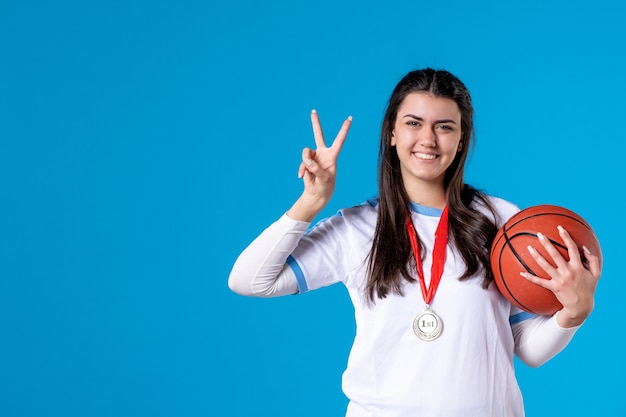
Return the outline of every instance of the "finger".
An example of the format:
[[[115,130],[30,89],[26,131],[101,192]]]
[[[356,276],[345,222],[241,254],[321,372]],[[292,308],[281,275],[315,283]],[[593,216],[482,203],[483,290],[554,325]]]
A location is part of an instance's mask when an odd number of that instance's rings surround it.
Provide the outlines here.
[[[533,283],[551,291],[552,291],[551,287],[552,281],[549,279],[541,278],[526,272],[520,272],[520,275],[524,278]]]
[[[309,186],[314,183],[315,179],[315,176],[305,168],[302,179],[303,179],[304,184],[305,188]]]
[[[298,169],[298,178],[303,178],[306,171],[305,164],[304,162],[301,162]]]
[[[600,260],[599,256],[594,254],[585,246],[583,246],[583,250],[588,263],[588,269],[596,279],[599,279],[601,274],[601,267]]]
[[[574,240],[570,236],[566,229],[559,225],[557,228],[561,237],[563,241],[567,247],[570,262],[574,262],[578,264],[582,263],[578,246]]]
[[[307,165],[311,165],[306,161],[310,161],[315,159],[315,151],[310,148],[306,147],[302,149],[302,158],[303,162],[307,162]]]
[[[352,120],[352,116],[348,116],[348,118],[344,121],[340,130],[335,138],[331,147],[332,147],[338,155],[344,143],[351,125]]]
[[[567,267],[567,262],[560,253],[555,247],[549,239],[543,234],[539,232],[537,236],[540,242],[544,248],[553,260],[557,267]]]
[[[317,114],[316,110],[312,110],[311,115],[311,119],[316,147],[319,148],[325,148],[326,146],[318,114]]]
[[[317,152],[309,148],[304,148],[302,154],[302,163],[304,166],[304,171],[308,173],[312,174],[317,178],[324,181],[328,178],[328,174],[326,170],[318,163],[317,158]]]
[[[329,173],[321,167],[315,160],[311,159],[307,159],[303,161],[305,173],[313,174],[312,175],[323,182],[327,180]]]
[[[314,156],[314,152],[309,148],[304,148],[302,152],[302,161],[299,167],[298,172],[298,178],[303,178],[305,173],[310,165],[312,165]]]
[[[531,255],[535,261],[548,275],[552,276],[556,273],[556,269],[533,247],[529,245],[528,250]]]

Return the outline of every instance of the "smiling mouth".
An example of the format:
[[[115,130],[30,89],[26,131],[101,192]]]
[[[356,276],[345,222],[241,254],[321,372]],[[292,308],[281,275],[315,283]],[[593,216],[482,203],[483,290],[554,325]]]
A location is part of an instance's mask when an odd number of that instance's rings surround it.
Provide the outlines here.
[[[437,158],[437,155],[432,154],[428,154],[419,152],[415,152],[414,155],[418,157],[420,159],[429,160],[433,160]]]

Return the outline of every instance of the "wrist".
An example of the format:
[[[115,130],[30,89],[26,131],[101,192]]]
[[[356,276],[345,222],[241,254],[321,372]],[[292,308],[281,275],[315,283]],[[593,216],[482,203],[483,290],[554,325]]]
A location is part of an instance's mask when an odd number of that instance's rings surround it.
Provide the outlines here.
[[[563,308],[555,314],[557,314],[556,320],[560,327],[564,328],[568,328],[580,326],[584,322],[591,312],[591,311],[586,312],[572,311],[568,310],[567,308]]]
[[[321,211],[326,205],[328,201],[318,197],[303,194],[286,213],[289,217],[295,220],[307,222],[312,222],[313,220]]]

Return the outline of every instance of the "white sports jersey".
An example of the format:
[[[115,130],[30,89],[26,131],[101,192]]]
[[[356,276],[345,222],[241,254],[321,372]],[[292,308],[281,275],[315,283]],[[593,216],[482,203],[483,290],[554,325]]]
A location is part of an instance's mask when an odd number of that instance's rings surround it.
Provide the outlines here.
[[[350,401],[346,416],[351,417],[478,417],[495,416],[520,417],[524,415],[522,398],[514,373],[514,342],[511,324],[532,316],[514,307],[501,295],[493,283],[487,290],[482,288],[482,276],[476,276],[464,281],[458,279],[465,270],[461,256],[448,244],[444,273],[430,307],[443,321],[443,331],[436,340],[424,341],[417,338],[412,327],[414,318],[426,308],[419,283],[405,283],[402,295],[392,294],[372,305],[366,301],[364,288],[367,276],[367,262],[377,219],[377,200],[370,200],[362,205],[342,210],[338,214],[320,222],[301,239],[288,261],[297,279],[301,293],[342,281],[347,288],[354,306],[357,331],[343,379],[343,389]],[[432,250],[441,210],[413,205],[412,219],[426,251],[423,266],[427,288],[429,286]],[[500,217],[495,220],[498,226],[519,210],[516,206],[497,198],[490,197]]]

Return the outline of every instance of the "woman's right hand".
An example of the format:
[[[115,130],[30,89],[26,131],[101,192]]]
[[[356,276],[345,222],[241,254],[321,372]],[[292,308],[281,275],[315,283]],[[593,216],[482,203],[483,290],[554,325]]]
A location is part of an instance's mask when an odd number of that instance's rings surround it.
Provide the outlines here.
[[[292,218],[303,221],[311,221],[321,211],[331,198],[334,191],[336,176],[336,167],[338,155],[347,136],[352,120],[351,116],[346,119],[331,146],[327,148],[317,112],[314,109],[311,113],[311,119],[315,141],[316,149],[304,148],[302,154],[302,160],[298,172],[298,177],[303,178],[304,186],[303,194],[287,213]]]

